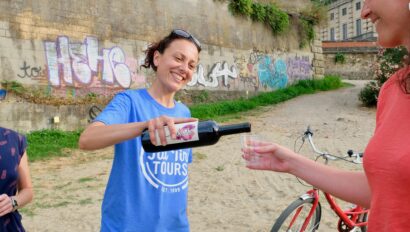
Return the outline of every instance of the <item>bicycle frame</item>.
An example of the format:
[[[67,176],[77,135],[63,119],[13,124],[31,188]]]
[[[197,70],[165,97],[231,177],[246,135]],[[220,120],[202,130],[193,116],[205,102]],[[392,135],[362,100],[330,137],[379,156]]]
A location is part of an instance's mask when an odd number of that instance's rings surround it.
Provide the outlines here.
[[[365,222],[361,222],[357,223],[361,214],[367,213],[370,211],[367,209],[365,209],[360,206],[356,205],[352,208],[348,210],[342,210],[333,198],[329,193],[324,193],[325,196],[327,201],[331,207],[331,208],[346,225],[350,228],[360,227],[365,226],[367,225],[367,221]]]
[[[304,200],[309,198],[313,198],[314,200],[312,204],[311,210],[310,210],[308,215],[305,220],[302,226],[301,231],[305,231],[314,212],[315,212],[316,208],[319,204],[319,193],[317,189],[312,189],[308,191],[303,195],[299,197]],[[296,219],[302,209],[303,208],[299,208],[297,213],[295,215],[290,224],[290,226],[292,226]]]
[[[354,230],[355,228],[359,228],[367,225],[367,222],[356,222],[360,219],[359,216],[365,213],[369,213],[369,210],[365,209],[360,206],[355,205],[354,207],[348,210],[342,210],[332,196],[328,193],[324,193],[325,197],[331,208],[337,215],[350,229]],[[316,208],[319,204],[319,189],[314,188],[299,197],[304,200],[309,198],[313,198],[313,203],[308,215],[305,220],[300,231],[305,231],[311,219]],[[301,207],[296,213],[293,218],[290,224],[292,226],[299,214],[302,209]]]
[[[324,192],[325,197],[333,212],[334,211],[343,223],[352,231],[356,229],[367,225],[367,221],[363,222],[357,221],[360,220],[360,215],[362,215],[369,212],[369,210],[357,205],[347,210],[342,210],[332,196],[328,193]],[[303,200],[311,198],[313,199],[312,207],[302,226],[301,231],[305,231],[315,211],[319,204],[319,189],[314,188],[299,197]],[[324,158],[327,165],[328,159],[335,159],[335,157],[327,153],[321,151],[317,149],[313,142],[312,133],[309,127],[308,128],[304,135],[303,139],[307,138],[314,152],[318,154]],[[294,223],[302,208],[300,208],[296,213],[291,221],[291,225]],[[352,162],[356,163],[361,158],[357,155],[357,160]]]

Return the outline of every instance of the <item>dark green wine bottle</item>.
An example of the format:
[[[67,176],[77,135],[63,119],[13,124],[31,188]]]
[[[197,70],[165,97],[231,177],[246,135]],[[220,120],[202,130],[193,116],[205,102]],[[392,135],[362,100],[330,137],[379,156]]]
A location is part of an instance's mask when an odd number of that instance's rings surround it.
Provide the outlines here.
[[[163,146],[161,145],[155,146],[157,145],[152,144],[147,130],[142,133],[141,138],[142,146],[146,152],[158,152],[172,150],[176,150],[186,148],[191,148],[195,147],[212,145],[218,142],[221,136],[247,132],[251,132],[251,124],[247,122],[238,124],[223,125],[219,125],[214,121],[209,120],[205,121],[199,121],[187,123],[175,124],[177,132],[175,140],[171,138],[169,132],[167,128],[165,130],[167,145]],[[157,144],[161,144],[158,137],[157,135]]]

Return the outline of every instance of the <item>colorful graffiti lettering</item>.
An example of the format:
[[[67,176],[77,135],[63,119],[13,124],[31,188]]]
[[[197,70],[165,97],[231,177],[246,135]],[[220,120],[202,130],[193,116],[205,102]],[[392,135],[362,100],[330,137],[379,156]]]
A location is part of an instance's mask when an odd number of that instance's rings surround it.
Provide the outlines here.
[[[298,56],[294,56],[296,57],[292,57],[288,58],[286,62],[287,66],[287,72],[290,78],[294,81],[300,79],[304,79],[308,78],[312,76],[312,65],[308,56],[304,56],[300,57]]]
[[[130,88],[132,78],[130,70],[126,63],[125,55],[122,49],[116,46],[109,49],[102,49],[102,55],[99,55],[99,47],[97,38],[91,37],[86,37],[84,43],[69,43],[69,38],[65,36],[59,36],[56,42],[44,42],[46,56],[48,68],[48,76],[50,84],[58,87],[64,85],[75,86],[74,79],[81,85],[88,85],[92,83],[92,78],[98,76],[99,72],[102,72],[101,78],[103,83],[110,85],[118,85],[123,88]],[[60,83],[62,79],[64,83]]]
[[[272,58],[269,56],[265,56],[259,61],[258,66],[258,74],[261,85],[265,87],[265,88],[268,87],[272,89],[283,88],[287,86],[288,80],[287,70],[286,63],[281,59],[277,59],[273,64],[272,62]]]
[[[255,65],[252,63],[247,63],[247,62],[244,56],[237,56],[239,57],[234,57],[234,59],[236,66],[239,71],[239,74],[240,80],[243,84],[245,89],[252,88],[256,90],[258,89],[259,85],[259,80],[254,70]]]
[[[205,76],[204,75],[204,69],[202,65],[198,65],[197,72],[193,75],[192,80],[186,85],[191,86],[195,86],[197,83],[206,87],[215,88],[219,86],[219,82],[218,79],[219,77],[223,77],[223,85],[229,88],[229,78],[233,78],[234,79],[238,77],[238,75],[235,66],[231,66],[230,70],[226,62],[221,63],[217,62],[213,67],[211,71],[208,76],[211,80],[210,81],[206,80]]]

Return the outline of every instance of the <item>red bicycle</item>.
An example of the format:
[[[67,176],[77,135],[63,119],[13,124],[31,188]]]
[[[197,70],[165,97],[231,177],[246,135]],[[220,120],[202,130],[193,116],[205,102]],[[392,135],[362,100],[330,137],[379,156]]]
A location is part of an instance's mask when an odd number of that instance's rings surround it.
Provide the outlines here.
[[[321,218],[321,213],[320,192],[317,188],[313,187],[288,206],[277,219],[270,232],[302,232],[306,231],[311,232],[318,230]],[[358,231],[365,232],[367,231],[367,221],[369,210],[357,205],[353,205],[344,211],[341,207],[329,193],[324,192],[325,197],[331,208],[335,212],[339,218],[337,227],[339,232],[354,232]],[[306,139],[307,139],[313,150],[317,155],[316,160],[320,157],[324,159],[326,164],[331,160],[339,159],[357,164],[362,163],[362,159],[363,153],[355,153],[351,150],[348,151],[348,155],[344,157],[335,156],[318,150],[314,144],[312,139],[313,133],[308,126],[302,137],[303,144]]]

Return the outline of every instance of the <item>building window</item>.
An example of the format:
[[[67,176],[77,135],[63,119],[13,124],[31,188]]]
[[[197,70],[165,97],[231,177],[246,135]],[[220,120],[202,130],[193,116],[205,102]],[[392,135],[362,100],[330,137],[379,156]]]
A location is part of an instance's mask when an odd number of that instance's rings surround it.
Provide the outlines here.
[[[335,41],[335,30],[336,29],[332,28],[330,30],[330,39],[331,41]]]
[[[343,24],[342,27],[342,38],[343,40],[347,40],[347,24]]]
[[[342,11],[342,16],[346,15],[347,13],[347,8],[343,8]]]
[[[356,10],[360,10],[361,8],[361,2],[357,2],[356,5]]]
[[[330,20],[334,20],[334,13],[331,13],[330,16]]]
[[[356,22],[356,35],[358,36],[362,34],[361,28],[362,29],[361,19],[357,19]]]

